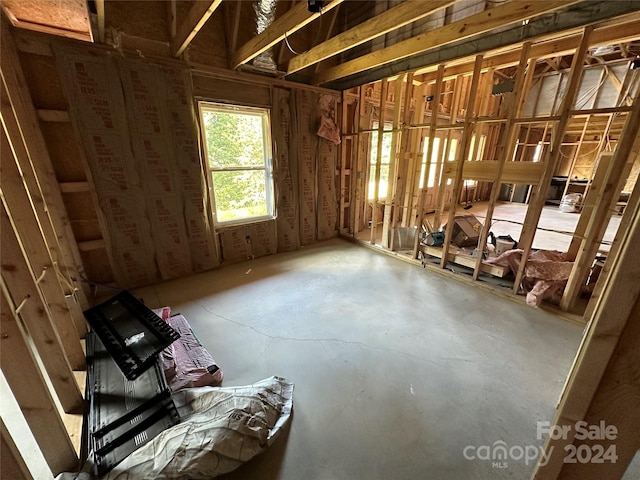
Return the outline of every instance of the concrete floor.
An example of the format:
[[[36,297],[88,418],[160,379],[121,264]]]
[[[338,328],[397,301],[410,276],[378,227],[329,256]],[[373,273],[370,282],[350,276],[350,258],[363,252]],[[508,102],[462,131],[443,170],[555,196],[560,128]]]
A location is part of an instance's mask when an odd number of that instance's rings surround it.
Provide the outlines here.
[[[582,329],[539,309],[534,309],[336,238],[295,252],[266,257],[136,291],[150,307],[168,306],[187,317],[195,332],[225,373],[224,385],[246,385],[272,375],[284,376],[295,383],[294,412],[290,428],[272,447],[223,479],[229,480],[372,479],[479,479],[528,478],[535,462],[509,460],[506,468],[493,468],[491,461],[465,459],[463,449],[503,442],[508,446],[540,446],[543,442],[536,438],[536,421],[553,421],[555,406],[579,343]]]

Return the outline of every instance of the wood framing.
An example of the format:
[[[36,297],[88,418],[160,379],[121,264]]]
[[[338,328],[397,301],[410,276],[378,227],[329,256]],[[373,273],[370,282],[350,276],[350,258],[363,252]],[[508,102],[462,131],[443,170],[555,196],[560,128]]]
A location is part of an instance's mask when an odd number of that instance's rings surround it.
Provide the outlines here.
[[[175,37],[171,41],[171,51],[173,56],[178,57],[183,53],[193,39],[211,16],[221,4],[223,0],[200,0],[195,2],[178,28],[177,28]]]
[[[372,202],[371,232],[370,243],[375,245],[378,219],[379,197],[379,187],[381,172],[382,149],[384,132],[385,116],[387,102],[388,84],[387,80],[385,78],[381,83],[380,101],[379,106],[378,126],[377,133],[378,135],[377,140],[376,163],[374,185],[374,190]]]
[[[45,459],[54,475],[67,471],[76,471],[78,458],[58,411],[37,363],[25,339],[24,333],[19,325],[19,314],[15,313],[16,307],[8,296],[3,280],[0,296],[0,363],[4,376]]]
[[[39,276],[44,270],[49,272],[38,284],[47,304],[51,310],[51,317],[59,336],[69,363],[73,369],[84,369],[85,358],[71,313],[65,300],[65,296],[56,274],[56,269],[50,256],[49,249],[44,239],[28,192],[25,186],[6,134],[1,136],[2,171],[1,194],[2,202],[11,220],[11,224],[20,240],[21,246],[30,263],[34,273]],[[3,239],[9,232],[3,232]]]
[[[307,2],[299,2],[283,15],[278,18],[261,33],[256,36],[240,47],[235,54],[231,63],[232,68],[236,69],[246,63],[284,39],[285,37],[290,35],[299,30],[320,16],[320,13],[316,13],[308,12]],[[344,0],[333,0],[323,6],[322,10],[323,14],[338,6]]]
[[[505,145],[498,160],[494,178],[492,180],[492,186],[484,222],[477,247],[478,253],[474,267],[473,280],[477,280],[481,270],[483,255],[491,226],[495,205],[499,195],[505,165],[512,151],[512,147],[516,141],[516,137],[519,126],[513,122],[519,115],[525,92],[528,91],[525,78],[529,80],[529,85],[535,71],[536,59],[528,59],[530,44],[526,43],[521,52],[520,65],[527,65],[526,70],[522,67],[517,70],[511,103],[504,130],[504,136],[500,142]],[[476,145],[480,140],[476,135]]]
[[[626,210],[624,220],[629,226],[619,240],[621,247],[618,255],[611,261],[610,272],[589,322],[575,362],[571,371],[553,423],[561,428],[565,425],[569,426],[568,435],[556,439],[546,438],[544,449],[549,462],[537,466],[533,476],[533,480],[553,480],[563,478],[595,479],[600,478],[620,478],[639,447],[637,434],[638,418],[637,386],[637,367],[639,350],[637,346],[640,316],[640,208]],[[618,459],[614,465],[606,462],[601,465],[591,464],[573,466],[565,463],[566,445],[575,444],[575,425],[577,421],[597,419],[617,427],[619,434],[616,440]]]
[[[573,58],[571,69],[559,111],[560,118],[555,126],[552,136],[552,144],[549,152],[543,160],[544,170],[527,211],[522,230],[519,246],[523,251],[522,258],[516,277],[513,289],[514,293],[518,293],[528,258],[531,249],[542,210],[551,181],[561,154],[561,147],[570,116],[570,111],[574,103],[578,90],[578,86],[582,76],[585,55],[590,44],[590,36],[594,27],[585,27],[581,43]]]
[[[299,55],[290,60],[287,72],[289,74],[294,73],[380,36],[425,17],[454,3],[456,0],[437,0],[426,2],[403,2],[379,14],[348,30],[343,32]]]
[[[461,143],[458,147],[456,162],[456,172],[453,184],[453,190],[445,233],[445,239],[441,262],[441,268],[445,268],[448,260],[448,254],[454,226],[456,213],[456,208],[462,191],[463,183],[463,173],[464,165],[468,156],[470,145],[470,138],[473,125],[472,121],[474,114],[474,107],[480,79],[483,55],[477,55],[466,105],[466,110],[464,126]]]
[[[0,477],[8,479],[19,480],[33,480],[33,476],[29,470],[21,453],[15,444],[3,420],[0,417],[0,438],[1,436],[0,451],[1,458],[0,465]]]
[[[101,43],[105,43],[105,0],[95,0],[95,4],[97,17],[98,41]],[[175,1],[173,1],[174,5],[175,7]]]
[[[580,0],[565,0],[557,1],[539,0],[537,1],[527,1],[507,2],[501,6],[490,9],[400,42],[396,44],[360,57],[325,70],[314,77],[314,84],[323,84],[404,58],[427,51],[431,48],[441,46],[487,32],[495,28],[525,20],[535,16],[562,8],[578,2]]]
[[[68,413],[82,411],[83,399],[68,362],[57,332],[52,322],[50,310],[38,286],[38,280],[47,275],[56,275],[53,269],[35,273],[25,258],[3,205],[0,208],[2,235],[2,247],[0,251],[2,278],[16,305],[27,299],[21,311],[21,317],[32,339],[64,411]]]

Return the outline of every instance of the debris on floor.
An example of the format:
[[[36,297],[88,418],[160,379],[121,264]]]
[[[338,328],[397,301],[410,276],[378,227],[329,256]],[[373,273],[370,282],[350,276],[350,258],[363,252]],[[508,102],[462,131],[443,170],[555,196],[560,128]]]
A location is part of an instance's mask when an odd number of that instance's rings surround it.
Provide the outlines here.
[[[179,314],[171,315],[171,307],[151,310],[130,293],[124,291],[107,301],[87,311],[85,315],[94,329],[87,334],[87,397],[90,407],[85,423],[88,457],[80,473],[61,473],[57,480],[194,479],[207,479],[231,471],[268,447],[290,419],[293,400],[293,384],[280,377],[271,377],[249,386],[221,388],[222,371],[195,335],[185,317]]]
[[[163,350],[159,356],[169,388],[174,392],[183,388],[207,386],[219,386],[223,379],[223,373],[210,354],[199,341],[185,317],[179,314],[170,315],[170,307],[163,307],[162,309],[154,310],[157,314],[161,314],[164,321],[180,334],[180,338]]]
[[[554,303],[559,303],[561,299],[574,263],[569,254],[556,251],[544,250],[530,252],[520,286],[526,294],[526,301],[528,305],[538,307],[544,299]],[[486,262],[509,267],[514,273],[518,271],[523,253],[521,249],[507,251],[495,258],[491,258]]]

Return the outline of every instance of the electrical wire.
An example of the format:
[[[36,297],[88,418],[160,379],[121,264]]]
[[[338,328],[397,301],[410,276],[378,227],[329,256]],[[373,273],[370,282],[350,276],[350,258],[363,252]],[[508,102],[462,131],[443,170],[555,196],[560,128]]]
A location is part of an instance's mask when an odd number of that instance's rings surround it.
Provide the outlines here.
[[[311,50],[309,49],[303,52],[298,52],[292,47],[290,43],[286,32],[285,31],[284,36],[285,43],[292,54],[296,55],[300,55],[308,53]],[[323,10],[324,9],[320,8],[320,17],[318,29],[316,36],[311,46],[317,45],[322,29]]]

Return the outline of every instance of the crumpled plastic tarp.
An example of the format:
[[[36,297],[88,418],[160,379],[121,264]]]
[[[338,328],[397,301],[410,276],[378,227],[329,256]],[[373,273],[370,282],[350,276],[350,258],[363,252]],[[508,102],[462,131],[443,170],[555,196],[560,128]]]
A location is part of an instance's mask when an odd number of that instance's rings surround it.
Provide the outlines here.
[[[290,420],[293,403],[293,384],[283,378],[274,376],[248,386],[234,387],[202,387],[182,390],[172,395],[181,417],[181,423],[162,432],[151,441],[134,452],[100,480],[205,480],[232,471],[270,446]],[[57,476],[55,480],[88,480],[96,478],[85,472],[91,471],[90,460],[81,474],[63,473]]]
[[[521,287],[526,294],[526,303],[537,308],[544,299],[559,304],[573,266],[573,260],[568,253],[546,250],[540,250],[530,253],[522,278]],[[508,267],[515,273],[518,271],[523,253],[522,249],[513,249],[505,252],[498,257],[487,260],[487,263]]]

